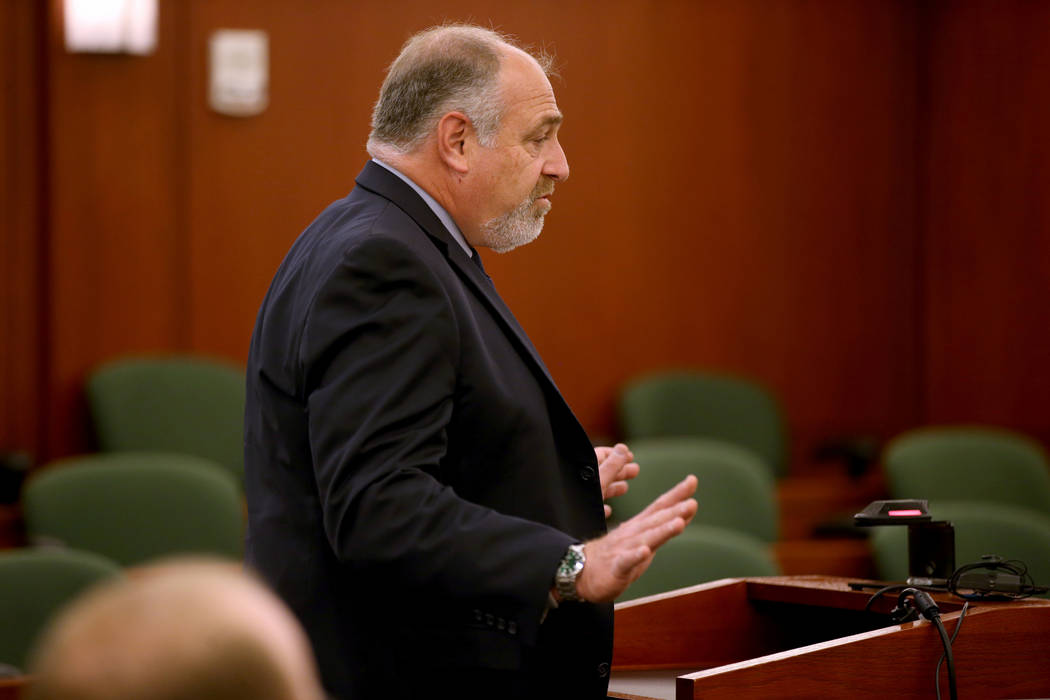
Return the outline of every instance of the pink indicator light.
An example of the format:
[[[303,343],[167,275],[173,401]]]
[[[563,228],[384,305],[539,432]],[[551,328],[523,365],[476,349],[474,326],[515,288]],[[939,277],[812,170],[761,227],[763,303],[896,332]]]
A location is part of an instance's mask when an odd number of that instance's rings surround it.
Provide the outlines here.
[[[888,515],[893,517],[914,516],[920,516],[923,514],[921,510],[917,509],[911,509],[907,510],[892,510],[888,511]]]

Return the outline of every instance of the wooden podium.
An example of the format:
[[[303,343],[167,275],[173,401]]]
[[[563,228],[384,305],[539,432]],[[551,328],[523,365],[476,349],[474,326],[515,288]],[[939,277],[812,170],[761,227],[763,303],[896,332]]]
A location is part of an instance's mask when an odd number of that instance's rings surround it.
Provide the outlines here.
[[[0,700],[19,700],[23,692],[29,681],[28,677],[21,676],[13,678],[0,678]]]
[[[726,579],[617,605],[610,698],[732,699],[765,698],[888,698],[935,697],[935,668],[944,648],[934,625],[924,620],[897,625],[887,617],[897,600],[897,592],[886,594],[866,613],[863,608],[875,590],[855,591],[849,588],[850,579],[813,576]],[[953,648],[959,697],[971,700],[982,698],[1050,698],[1050,663],[1047,659],[1047,640],[1050,636],[1050,600],[1029,599],[1009,602],[971,602]],[[964,601],[946,594],[936,596],[949,637],[953,632]],[[940,669],[942,698],[949,698],[946,663]]]

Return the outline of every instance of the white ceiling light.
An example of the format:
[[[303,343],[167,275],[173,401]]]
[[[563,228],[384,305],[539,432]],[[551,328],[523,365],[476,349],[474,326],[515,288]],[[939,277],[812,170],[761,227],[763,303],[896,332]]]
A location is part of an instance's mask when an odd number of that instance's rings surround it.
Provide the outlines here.
[[[65,42],[67,51],[74,52],[150,54],[156,48],[157,15],[157,0],[64,0]]]

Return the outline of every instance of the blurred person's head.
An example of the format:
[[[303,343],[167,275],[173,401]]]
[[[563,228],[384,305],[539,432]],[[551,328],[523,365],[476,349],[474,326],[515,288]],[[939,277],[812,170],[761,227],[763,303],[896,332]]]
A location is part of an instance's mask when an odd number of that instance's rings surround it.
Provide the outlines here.
[[[41,638],[30,665],[35,679],[29,688],[28,700],[209,700],[244,698],[259,700],[321,700],[324,696],[307,638],[292,615],[268,589],[234,564],[194,560],[175,560],[134,571],[126,579],[91,590],[61,613]]]

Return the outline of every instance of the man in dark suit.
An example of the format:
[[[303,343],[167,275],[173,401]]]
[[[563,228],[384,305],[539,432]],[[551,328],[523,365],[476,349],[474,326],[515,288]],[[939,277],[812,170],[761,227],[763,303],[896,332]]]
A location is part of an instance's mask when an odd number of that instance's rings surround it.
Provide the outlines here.
[[[655,549],[683,529],[696,510],[691,476],[638,515],[606,535],[604,498],[622,493],[639,469],[625,445],[594,450],[526,336],[481,268],[474,246],[507,251],[538,236],[555,184],[568,178],[568,165],[556,135],[562,118],[541,62],[494,32],[465,25],[429,29],[410,39],[390,69],[374,113],[367,163],[350,195],[327,208],[297,240],[275,276],[257,319],[249,360],[246,423],[246,488],[249,512],[248,559],[297,613],[311,638],[327,689],[340,698],[446,697],[604,697],[611,663],[612,601],[647,567]]]

